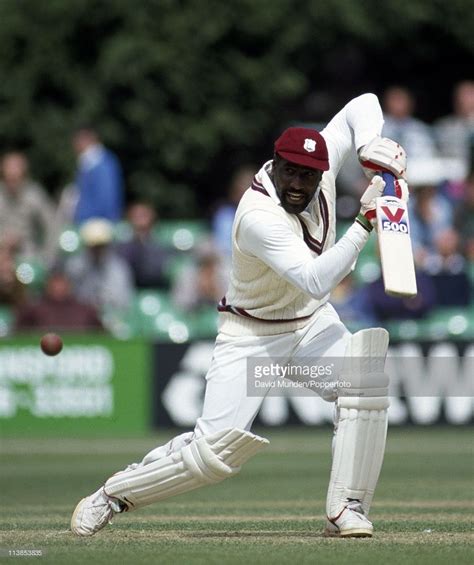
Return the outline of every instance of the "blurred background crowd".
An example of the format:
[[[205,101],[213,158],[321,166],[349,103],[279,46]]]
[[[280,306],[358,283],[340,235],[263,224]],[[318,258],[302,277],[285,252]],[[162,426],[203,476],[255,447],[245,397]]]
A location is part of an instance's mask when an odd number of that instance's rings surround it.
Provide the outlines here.
[[[107,330],[128,336],[141,333],[140,313],[149,316],[149,311],[162,314],[155,331],[167,329],[172,320],[205,313],[204,327],[212,334],[216,304],[225,292],[230,267],[232,222],[240,197],[250,184],[258,166],[246,163],[236,168],[228,181],[224,197],[209,204],[206,217],[199,220],[165,220],[153,204],[145,199],[133,200],[127,198],[122,165],[119,156],[106,147],[94,126],[84,125],[73,132],[70,142],[78,160],[70,182],[54,200],[31,171],[26,153],[15,148],[3,154],[0,163],[0,304],[3,310],[2,333],[50,329],[63,330]],[[474,271],[474,81],[465,80],[454,87],[452,112],[429,125],[416,117],[416,101],[410,90],[402,86],[391,86],[381,96],[385,117],[383,134],[400,142],[409,154],[408,180],[411,190],[410,205],[412,238],[417,268],[419,294],[417,298],[402,300],[384,295],[374,239],[364,252],[355,272],[344,280],[333,294],[332,301],[344,321],[355,326],[397,320],[422,319],[443,308],[471,306]],[[345,230],[358,208],[358,199],[367,182],[355,157],[346,164],[340,180],[338,201],[339,235]]]
[[[375,323],[393,327],[406,336],[419,337],[425,323],[442,324],[455,319],[451,332],[459,335],[474,325],[473,295],[474,263],[474,84],[469,69],[471,42],[462,27],[446,27],[443,20],[456,16],[455,4],[440,16],[427,1],[417,0],[404,12],[391,0],[384,7],[384,21],[389,28],[391,9],[402,19],[387,37],[371,32],[381,11],[338,0],[332,4],[352,16],[348,21],[336,17],[338,12],[309,2],[300,8],[307,15],[295,26],[288,21],[294,5],[285,0],[269,9],[267,0],[255,4],[203,2],[162,9],[153,1],[136,10],[126,3],[85,1],[67,6],[60,2],[5,2],[0,3],[0,74],[4,87],[0,95],[0,336],[37,330],[107,331],[123,339],[141,335],[184,341],[193,336],[212,335],[216,327],[216,304],[225,292],[229,274],[232,220],[240,198],[263,161],[271,158],[272,140],[288,125],[301,124],[319,129],[352,97],[370,90],[378,94],[384,111],[384,135],[400,142],[407,150],[412,240],[416,259],[419,295],[408,301],[384,295],[375,238],[371,238],[355,269],[334,292],[331,299],[344,321],[354,329]],[[355,156],[346,163],[337,181],[338,236],[353,222],[366,182]],[[428,65],[440,48],[429,32],[441,28],[451,49],[439,52],[446,58],[445,79],[438,90],[439,73]],[[417,35],[410,59],[391,55],[402,35]],[[313,33],[315,24],[323,31],[327,22],[332,35]],[[245,21],[239,17],[239,6],[247,10]],[[199,19],[212,8],[216,17]],[[407,78],[394,85],[392,76]]]

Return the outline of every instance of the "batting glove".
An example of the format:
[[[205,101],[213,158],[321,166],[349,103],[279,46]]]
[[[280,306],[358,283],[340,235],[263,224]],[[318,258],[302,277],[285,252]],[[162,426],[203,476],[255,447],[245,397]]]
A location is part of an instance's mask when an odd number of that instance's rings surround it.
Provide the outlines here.
[[[404,149],[396,142],[388,138],[376,137],[359,150],[359,160],[367,177],[370,178],[377,172],[390,172],[398,178],[405,178],[407,162],[406,153]]]
[[[375,175],[372,179],[369,185],[363,194],[360,200],[361,208],[356,220],[363,228],[370,232],[376,226],[376,199],[382,195],[385,187],[385,182],[382,177]]]
[[[408,185],[406,181],[402,179],[396,179],[394,183],[395,187],[395,195],[396,197],[401,199],[405,202],[408,202],[409,198],[409,192]]]

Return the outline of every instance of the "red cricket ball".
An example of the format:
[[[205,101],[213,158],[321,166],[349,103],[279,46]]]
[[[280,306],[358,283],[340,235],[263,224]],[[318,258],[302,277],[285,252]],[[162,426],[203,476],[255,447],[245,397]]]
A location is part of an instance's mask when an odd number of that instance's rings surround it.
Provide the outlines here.
[[[47,333],[41,338],[40,345],[43,353],[49,356],[54,356],[60,353],[63,347],[63,343],[61,338],[57,334],[53,333]]]

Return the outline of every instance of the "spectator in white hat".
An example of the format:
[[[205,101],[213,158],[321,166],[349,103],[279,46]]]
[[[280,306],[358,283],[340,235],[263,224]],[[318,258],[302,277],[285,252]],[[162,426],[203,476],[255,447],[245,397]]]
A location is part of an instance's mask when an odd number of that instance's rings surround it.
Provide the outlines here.
[[[68,274],[73,283],[75,294],[77,298],[102,310],[106,308],[125,310],[130,306],[134,290],[132,273],[128,265],[114,250],[112,246],[113,236],[113,226],[109,221],[99,218],[94,218],[84,223],[80,231],[81,238],[85,247],[81,253],[70,258],[66,263],[65,267]]]

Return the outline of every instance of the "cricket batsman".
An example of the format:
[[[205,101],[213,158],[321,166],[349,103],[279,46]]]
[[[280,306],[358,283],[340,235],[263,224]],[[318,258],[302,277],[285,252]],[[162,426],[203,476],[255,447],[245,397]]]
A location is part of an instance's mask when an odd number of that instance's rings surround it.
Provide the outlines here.
[[[345,387],[326,388],[322,398],[335,403],[335,431],[332,448],[332,465],[327,496],[325,535],[345,537],[371,537],[373,533],[369,512],[383,460],[387,430],[388,380],[384,367],[389,338],[387,331],[378,327],[350,334],[328,301],[330,293],[350,271],[367,241],[375,223],[376,198],[382,195],[385,182],[375,171],[389,171],[398,178],[399,197],[408,200],[408,187],[403,179],[406,168],[406,154],[398,144],[381,136],[383,117],[377,96],[365,94],[350,101],[319,134],[314,129],[290,127],[275,142],[273,159],[264,164],[241,199],[234,222],[231,279],[228,292],[219,305],[220,321],[212,362],[206,377],[207,384],[202,416],[197,421],[194,431],[182,434],[147,454],[142,460],[113,475],[94,493],[79,502],[72,516],[71,529],[78,536],[91,536],[104,527],[115,514],[136,509],[203,486],[217,483],[238,473],[245,462],[268,444],[268,440],[249,432],[265,396],[249,396],[247,389],[247,360],[252,358],[283,359],[291,364],[306,359],[342,359],[336,377]],[[335,179],[346,156],[353,150],[357,151],[360,163],[371,181],[361,198],[360,213],[342,238],[335,244]]]

